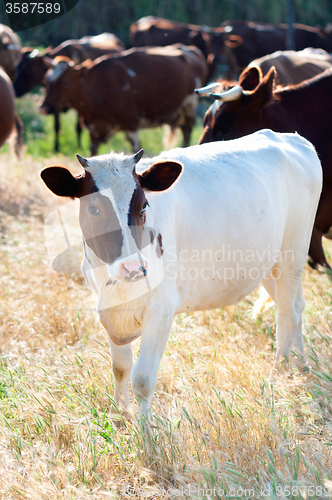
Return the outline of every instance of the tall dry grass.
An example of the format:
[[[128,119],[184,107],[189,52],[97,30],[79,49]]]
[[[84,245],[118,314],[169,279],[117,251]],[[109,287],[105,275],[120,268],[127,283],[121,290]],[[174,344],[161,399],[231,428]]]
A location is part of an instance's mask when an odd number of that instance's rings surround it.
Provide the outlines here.
[[[332,498],[332,427],[331,280],[306,267],[304,275],[306,306],[304,317],[305,350],[312,370],[303,376],[293,371],[275,379],[272,388],[267,381],[275,355],[275,307],[255,321],[250,318],[250,310],[257,294],[253,294],[234,308],[177,316],[161,363],[157,388],[153,403],[153,420],[150,432],[143,432],[137,424],[123,421],[119,429],[109,415],[114,383],[106,334],[96,319],[92,295],[80,275],[55,274],[49,267],[43,236],[43,220],[58,202],[42,185],[37,176],[41,168],[52,161],[23,160],[20,164],[3,154],[0,159],[0,339],[0,499],[68,499],[247,498]],[[332,245],[324,242],[331,263]],[[75,161],[63,160],[68,167],[77,168]],[[53,164],[62,164],[58,157]]]

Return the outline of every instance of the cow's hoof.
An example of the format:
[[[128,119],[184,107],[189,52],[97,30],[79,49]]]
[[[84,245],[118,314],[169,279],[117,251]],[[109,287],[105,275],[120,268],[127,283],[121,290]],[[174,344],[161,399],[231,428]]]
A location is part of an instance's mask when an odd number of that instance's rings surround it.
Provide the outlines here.
[[[134,417],[130,410],[122,408],[119,410],[113,407],[111,409],[111,414],[110,418],[112,421],[113,425],[117,428],[122,428],[126,427],[126,423],[130,423],[133,422]]]
[[[322,274],[325,273],[327,274],[330,280],[332,280],[332,270],[330,266],[326,263],[322,263],[324,264],[315,261],[311,258],[309,257],[307,262],[310,267],[315,270]]]

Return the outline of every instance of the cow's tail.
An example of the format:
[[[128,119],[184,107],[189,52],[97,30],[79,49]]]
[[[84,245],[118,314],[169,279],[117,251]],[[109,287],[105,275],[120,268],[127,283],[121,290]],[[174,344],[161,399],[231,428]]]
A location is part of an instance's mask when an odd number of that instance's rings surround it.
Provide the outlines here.
[[[10,143],[11,151],[12,149],[18,159],[20,159],[23,145],[23,134],[24,128],[23,123],[19,115],[16,110],[15,115],[15,117],[13,131],[9,139]]]
[[[178,145],[179,139],[180,129],[177,127],[172,126],[168,125],[164,125],[163,146],[165,150],[168,150],[174,148]]]

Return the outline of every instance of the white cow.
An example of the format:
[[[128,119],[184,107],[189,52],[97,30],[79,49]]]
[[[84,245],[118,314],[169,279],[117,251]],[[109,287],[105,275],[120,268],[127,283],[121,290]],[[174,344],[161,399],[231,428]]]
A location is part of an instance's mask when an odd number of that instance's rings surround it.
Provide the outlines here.
[[[41,172],[42,179],[56,195],[80,198],[80,219],[85,251],[82,267],[86,279],[96,293],[99,318],[109,335],[115,383],[115,400],[124,411],[129,409],[128,377],[141,411],[148,414],[156,384],[159,364],[166,345],[174,314],[218,308],[238,303],[261,282],[277,304],[277,349],[275,366],[290,356],[298,368],[305,368],[301,327],[304,304],[301,279],[322,184],[322,169],[314,148],[308,141],[296,134],[283,134],[264,130],[243,138],[225,142],[217,142],[164,152],[157,157],[140,161],[140,170],[136,165],[143,154],[142,150],[134,156],[113,153],[86,159],[78,157],[85,170],[76,178],[64,167],[48,167]],[[131,341],[140,336],[141,340],[139,356],[133,367]]]

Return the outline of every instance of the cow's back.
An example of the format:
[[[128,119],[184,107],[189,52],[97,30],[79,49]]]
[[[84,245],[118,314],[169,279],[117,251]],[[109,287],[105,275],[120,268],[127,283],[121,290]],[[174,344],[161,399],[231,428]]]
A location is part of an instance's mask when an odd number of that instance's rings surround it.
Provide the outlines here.
[[[142,49],[132,49],[110,58],[104,57],[95,61],[84,74],[84,84],[82,78],[82,86],[86,100],[98,106],[98,116],[104,114],[107,120],[117,119],[117,124],[121,126],[126,130],[135,130],[139,120],[156,121],[163,123],[165,118],[178,109],[186,96],[193,93],[197,80],[204,82],[207,71],[206,61],[196,48],[185,47],[181,49],[175,46],[163,48],[154,47]],[[110,116],[107,103],[111,103],[112,111]],[[98,103],[104,103],[101,107]],[[97,94],[94,89],[98,89]]]
[[[171,21],[165,19],[149,16],[133,23],[130,28],[130,35],[133,46],[137,47],[152,46],[166,46],[179,43],[190,46],[193,45],[200,49],[207,59],[209,53],[211,44],[209,38],[205,34],[200,26]]]
[[[12,84],[10,79],[6,73],[0,68],[0,114],[1,118],[0,123],[0,146],[4,143],[11,133],[14,125],[15,117],[15,107],[14,92]]]
[[[20,39],[17,34],[6,25],[0,24],[0,64],[4,69],[11,79],[13,79],[15,72],[15,67],[18,62],[20,58],[20,53],[21,43]],[[5,47],[1,45],[1,40],[4,40],[6,44]],[[8,49],[7,44],[9,41],[11,46],[12,44],[12,49]]]
[[[149,200],[151,207],[157,206],[161,217],[155,221],[155,227],[163,226],[163,242],[166,274],[177,276],[176,286],[180,299],[179,312],[220,307],[235,303],[250,292],[272,268],[279,253],[289,246],[295,234],[302,233],[309,237],[321,189],[322,177],[321,167],[313,146],[302,137],[294,134],[279,134],[266,129],[252,135],[231,141],[213,143],[162,153],[161,157],[181,162],[184,167],[182,176],[169,192],[165,192],[162,197]],[[250,274],[252,268],[259,269],[254,278]],[[306,256],[307,248],[303,248],[303,260]],[[149,160],[141,166],[146,167]]]
[[[260,67],[264,76],[265,76],[273,65],[277,69],[277,83],[283,85],[296,85],[321,73],[332,66],[332,57],[327,52],[314,49],[307,49],[300,51],[278,51],[274,53],[255,60],[250,63],[248,67],[256,66]]]
[[[50,50],[47,56],[54,58],[60,56],[68,57],[78,62],[82,62],[88,59],[94,60],[104,55],[117,53],[125,49],[124,44],[114,35],[109,33],[105,33],[101,35],[88,37],[84,37],[79,40],[69,40],[64,42],[54,49]]]

